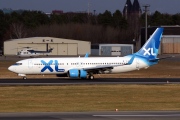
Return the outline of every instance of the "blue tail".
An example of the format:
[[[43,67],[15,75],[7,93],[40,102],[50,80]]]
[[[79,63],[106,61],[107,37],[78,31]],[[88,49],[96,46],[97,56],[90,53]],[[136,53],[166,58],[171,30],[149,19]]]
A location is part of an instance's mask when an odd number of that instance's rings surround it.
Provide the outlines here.
[[[163,33],[164,28],[158,27],[160,28],[157,28],[150,38],[148,40],[143,46],[136,54],[137,55],[147,58],[148,60],[152,60],[157,58],[159,47],[161,42],[161,38]]]

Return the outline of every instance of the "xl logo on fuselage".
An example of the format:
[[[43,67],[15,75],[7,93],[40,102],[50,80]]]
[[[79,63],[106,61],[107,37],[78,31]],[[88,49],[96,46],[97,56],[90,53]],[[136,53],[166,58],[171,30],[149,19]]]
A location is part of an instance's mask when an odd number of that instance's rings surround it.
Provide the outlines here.
[[[43,60],[41,60],[41,62],[44,66],[41,70],[41,72],[45,72],[43,71],[48,70],[51,72],[53,72],[55,70],[57,72],[63,72],[66,70],[64,69],[59,69],[58,66],[58,61],[56,60],[52,61],[54,60],[51,60],[48,62],[47,63]],[[54,69],[50,66],[52,65],[56,66],[54,68]],[[54,63],[55,64],[53,64],[53,63]]]
[[[147,55],[151,56],[150,55],[156,56],[156,53],[154,53],[154,49],[152,48],[147,48],[149,49],[144,48],[142,49],[146,52],[142,55],[146,56]]]

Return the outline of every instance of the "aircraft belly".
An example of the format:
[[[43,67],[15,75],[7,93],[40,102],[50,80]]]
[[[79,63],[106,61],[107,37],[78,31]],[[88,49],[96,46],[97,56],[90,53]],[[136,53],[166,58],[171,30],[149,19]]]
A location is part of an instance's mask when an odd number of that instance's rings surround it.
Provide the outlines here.
[[[121,66],[117,67],[114,67],[114,69],[112,69],[112,73],[116,73],[125,72],[132,71],[134,69],[130,66]]]

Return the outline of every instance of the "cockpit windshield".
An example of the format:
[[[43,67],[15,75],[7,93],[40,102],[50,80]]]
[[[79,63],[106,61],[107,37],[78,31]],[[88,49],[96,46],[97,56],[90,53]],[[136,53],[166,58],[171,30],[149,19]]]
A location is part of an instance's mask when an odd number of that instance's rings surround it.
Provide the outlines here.
[[[22,65],[22,63],[16,63],[13,65]]]

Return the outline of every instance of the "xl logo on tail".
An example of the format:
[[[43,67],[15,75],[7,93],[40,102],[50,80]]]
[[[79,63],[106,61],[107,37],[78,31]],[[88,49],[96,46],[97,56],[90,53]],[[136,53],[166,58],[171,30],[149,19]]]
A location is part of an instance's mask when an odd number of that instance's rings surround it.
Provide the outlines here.
[[[142,55],[146,56],[147,55],[151,56],[150,55],[156,56],[156,53],[154,53],[154,49],[152,48],[147,48],[149,49],[144,48],[142,49],[146,52]]]

